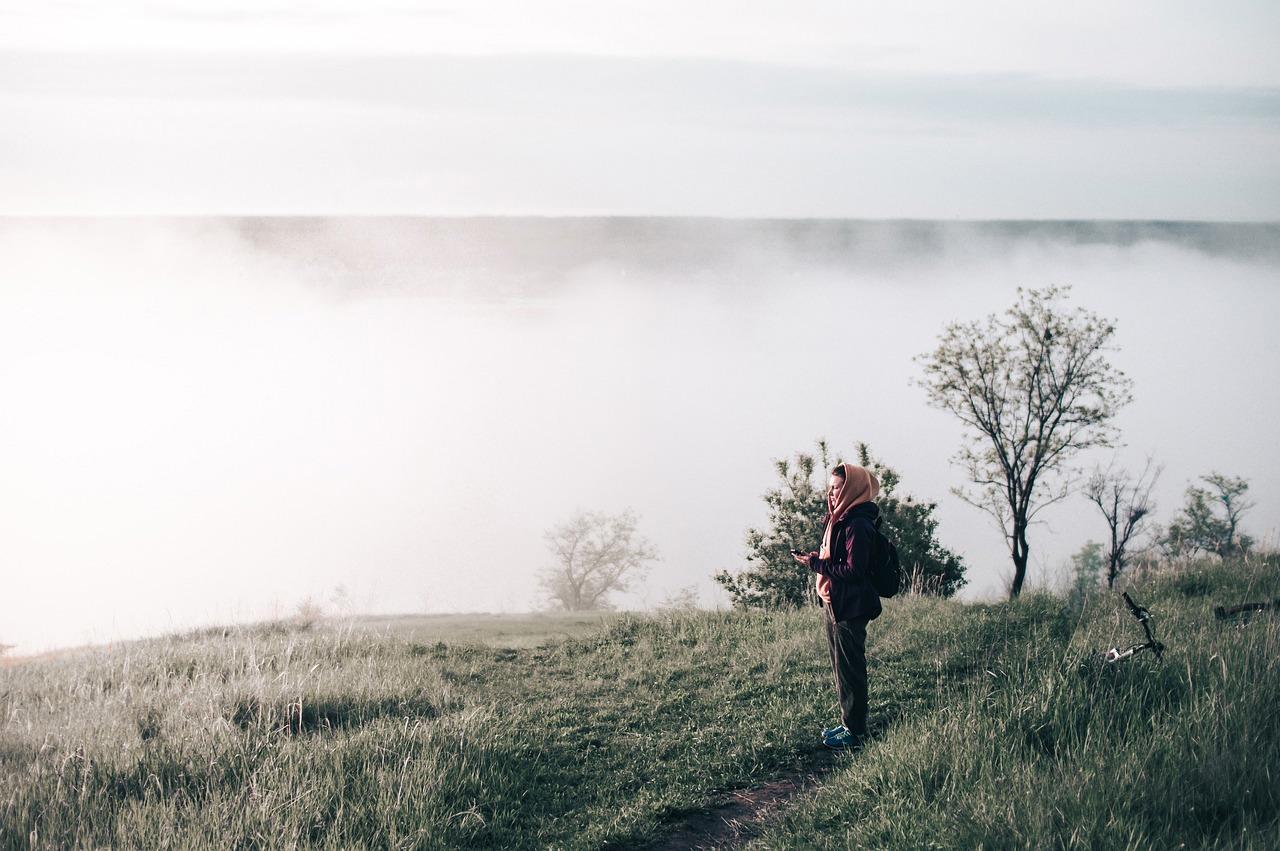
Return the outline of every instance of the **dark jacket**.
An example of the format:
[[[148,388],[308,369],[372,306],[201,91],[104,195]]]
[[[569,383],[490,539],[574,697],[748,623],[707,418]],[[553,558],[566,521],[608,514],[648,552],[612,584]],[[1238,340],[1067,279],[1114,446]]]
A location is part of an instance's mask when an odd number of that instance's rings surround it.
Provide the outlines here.
[[[879,515],[878,506],[873,502],[867,502],[855,506],[833,527],[830,559],[821,559],[816,552],[811,554],[810,569],[831,578],[831,605],[833,617],[837,621],[861,619],[872,620],[880,615],[882,608],[878,594],[871,583],[869,571],[874,528],[873,523]]]

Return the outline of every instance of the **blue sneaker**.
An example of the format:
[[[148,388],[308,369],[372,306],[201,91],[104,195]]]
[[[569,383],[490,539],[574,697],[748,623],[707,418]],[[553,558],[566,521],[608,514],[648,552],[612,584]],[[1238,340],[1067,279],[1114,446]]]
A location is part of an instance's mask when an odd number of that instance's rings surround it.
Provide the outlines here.
[[[865,742],[865,737],[856,737],[845,728],[841,728],[840,731],[824,738],[823,743],[828,749],[837,750],[854,751],[862,748]]]
[[[846,729],[843,725],[837,725],[837,726],[829,728],[823,730],[822,735],[823,739],[828,738]]]

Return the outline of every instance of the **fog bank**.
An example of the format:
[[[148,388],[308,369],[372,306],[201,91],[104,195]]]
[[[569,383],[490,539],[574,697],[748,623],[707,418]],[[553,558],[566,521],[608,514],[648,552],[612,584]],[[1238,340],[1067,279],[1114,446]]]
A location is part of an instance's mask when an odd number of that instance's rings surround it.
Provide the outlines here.
[[[540,534],[578,508],[635,511],[662,555],[645,588],[618,602],[640,608],[692,584],[708,606],[722,601],[709,575],[742,566],[744,529],[762,523],[772,459],[809,449],[820,435],[847,453],[859,439],[902,473],[906,492],[940,501],[941,539],[967,557],[972,597],[997,593],[1009,559],[991,522],[947,493],[963,479],[949,460],[961,442],[958,423],[925,405],[913,356],[929,350],[946,323],[1004,309],[1019,286],[1072,285],[1074,302],[1118,320],[1116,363],[1135,380],[1135,400],[1120,416],[1130,466],[1151,452],[1167,466],[1157,494],[1159,520],[1168,520],[1189,480],[1212,469],[1250,478],[1257,503],[1246,530],[1273,542],[1280,502],[1280,457],[1271,433],[1280,405],[1269,387],[1279,358],[1273,326],[1280,307],[1280,226],[1169,222],[868,222],[829,220],[335,218],[331,219],[0,219],[0,618],[0,640],[24,650],[288,612],[306,595],[324,599],[341,583],[366,611],[523,611],[540,605],[535,573],[548,559]],[[1077,497],[1049,510],[1032,538],[1032,581],[1104,529],[1092,506]]]

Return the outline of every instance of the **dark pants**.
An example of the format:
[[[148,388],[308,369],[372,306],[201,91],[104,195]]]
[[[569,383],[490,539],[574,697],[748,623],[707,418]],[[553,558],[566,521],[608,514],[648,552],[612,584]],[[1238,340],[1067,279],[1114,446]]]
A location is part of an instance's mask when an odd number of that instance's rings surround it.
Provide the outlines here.
[[[867,620],[859,619],[844,621],[835,621],[830,606],[824,603],[823,607],[833,670],[842,723],[854,737],[865,737],[868,711],[868,688],[865,644]]]

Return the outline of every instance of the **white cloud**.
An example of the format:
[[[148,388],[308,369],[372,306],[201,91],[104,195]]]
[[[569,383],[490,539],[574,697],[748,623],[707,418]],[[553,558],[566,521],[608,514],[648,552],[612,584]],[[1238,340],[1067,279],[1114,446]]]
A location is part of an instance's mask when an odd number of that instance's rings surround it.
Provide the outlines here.
[[[491,213],[968,218],[1005,217],[1275,219],[1280,212],[1280,93],[1275,91],[1143,88],[1005,77],[872,74],[714,61],[610,59],[564,56],[441,57],[165,55],[0,55],[0,210],[12,213]]]
[[[1015,73],[1149,85],[1275,85],[1280,83],[1280,59],[1273,47],[1280,28],[1280,10],[1265,0],[1237,0],[1212,4],[1150,0],[1122,3],[1088,0],[1069,4],[1004,0],[958,4],[944,0],[903,4],[840,0],[792,2],[679,2],[668,0],[592,3],[575,0],[491,0],[465,3],[359,2],[352,0],[253,2],[199,0],[162,2],[9,0],[0,9],[6,25],[0,29],[0,47],[45,50],[197,50],[451,54],[562,53],[647,57],[696,57],[915,73]]]
[[[1001,216],[1274,219],[1280,214],[1280,50],[1280,6],[1249,0],[1211,6],[1192,2],[1080,3],[678,3],[499,2],[427,5],[405,2],[108,2],[5,0],[0,7],[0,213],[483,213],[981,217]]]

